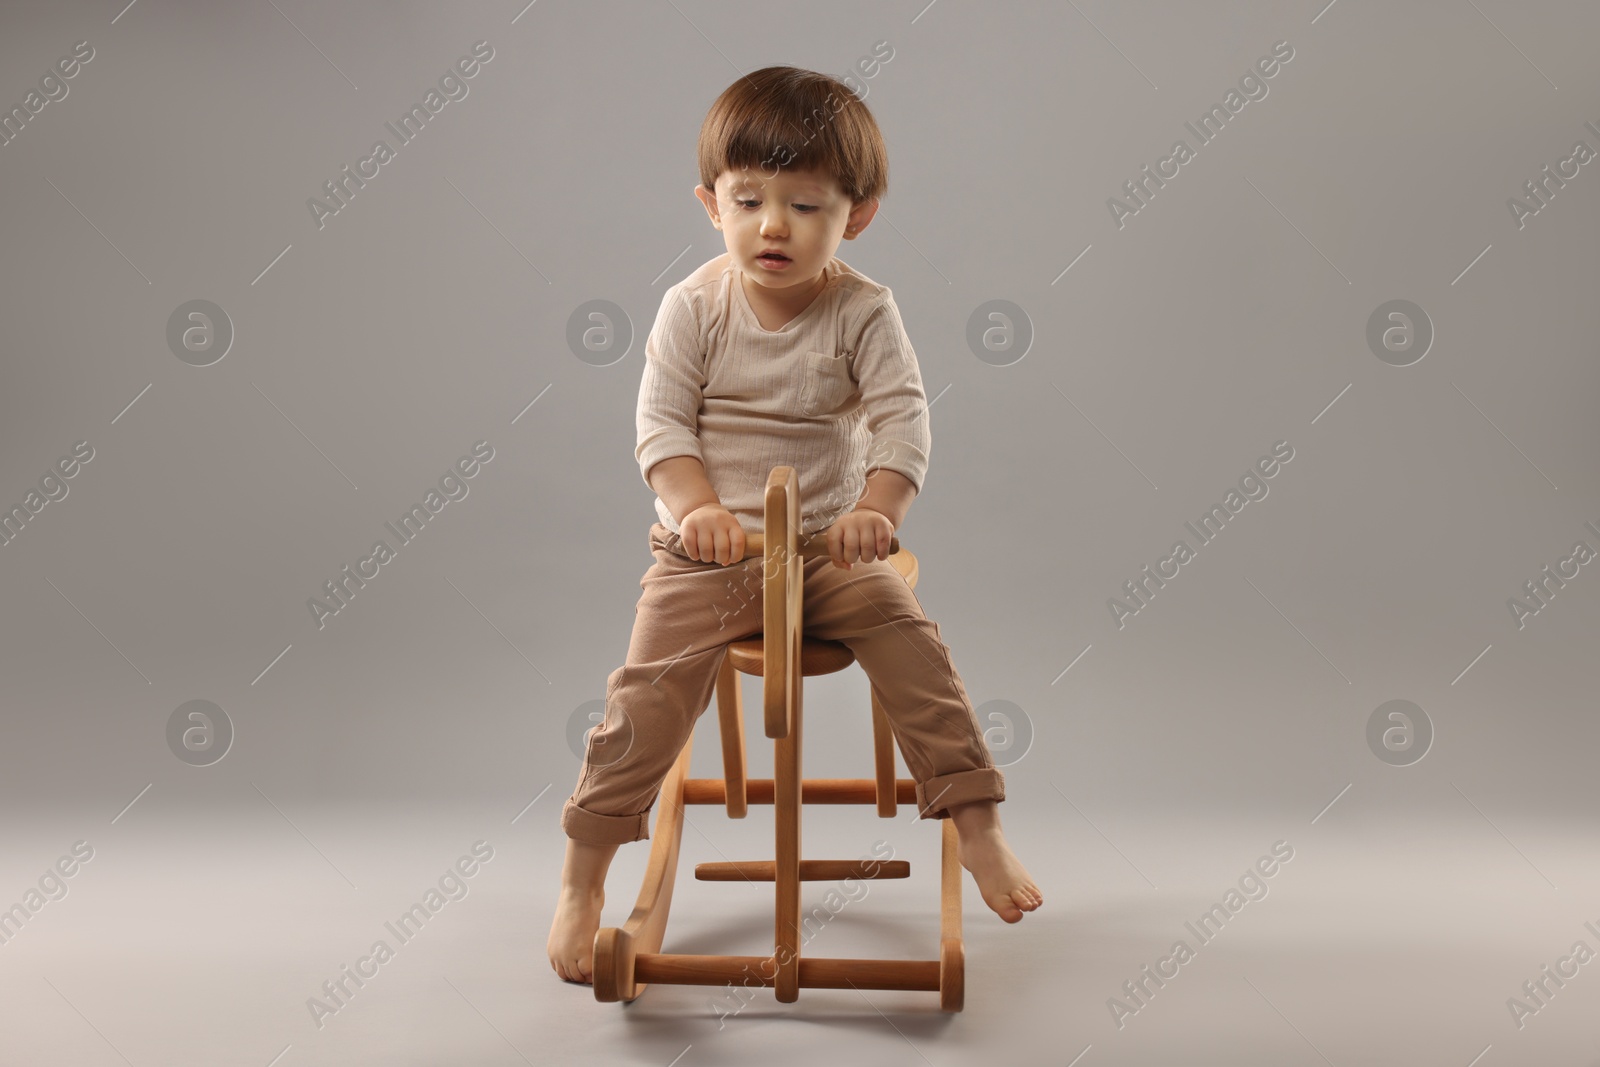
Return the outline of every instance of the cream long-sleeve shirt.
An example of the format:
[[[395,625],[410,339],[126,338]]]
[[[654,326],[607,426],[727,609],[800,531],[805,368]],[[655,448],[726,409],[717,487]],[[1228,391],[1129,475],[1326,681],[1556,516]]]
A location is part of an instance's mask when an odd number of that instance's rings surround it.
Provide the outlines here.
[[[773,466],[792,465],[798,473],[802,534],[815,534],[852,509],[865,490],[867,471],[880,467],[898,471],[921,491],[931,446],[928,408],[916,357],[890,290],[833,257],[824,269],[827,282],[811,304],[777,331],[767,331],[757,322],[731,254],[715,257],[667,290],[645,347],[645,363],[637,405],[637,459],[647,486],[652,466],[664,459],[687,454],[701,460],[713,491],[749,534],[764,529],[764,488]],[[659,520],[674,533],[682,530],[659,495],[654,502]]]

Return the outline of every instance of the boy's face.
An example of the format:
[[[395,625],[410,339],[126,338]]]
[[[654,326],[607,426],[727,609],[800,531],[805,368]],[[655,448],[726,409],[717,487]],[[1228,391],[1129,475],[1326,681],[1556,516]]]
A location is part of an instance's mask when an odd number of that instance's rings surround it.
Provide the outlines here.
[[[863,231],[879,207],[876,199],[854,206],[833,175],[784,168],[773,176],[759,170],[725,171],[717,178],[715,193],[696,185],[695,194],[703,203],[715,227],[723,232],[728,250],[750,281],[773,290],[803,291],[817,279],[843,238],[852,239]],[[777,249],[789,258],[786,263],[760,258],[769,249]]]

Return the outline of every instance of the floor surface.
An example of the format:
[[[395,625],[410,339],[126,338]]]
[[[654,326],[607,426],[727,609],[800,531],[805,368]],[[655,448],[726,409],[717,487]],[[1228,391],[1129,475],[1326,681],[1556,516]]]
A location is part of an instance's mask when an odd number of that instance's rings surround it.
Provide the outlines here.
[[[1346,796],[1323,812],[1131,816],[1015,791],[1003,807],[1009,839],[1046,894],[1045,906],[1010,926],[987,909],[965,878],[966,1002],[961,1014],[941,1014],[935,993],[803,989],[797,1003],[779,1005],[768,990],[654,985],[630,1005],[596,1003],[590,987],[560,981],[544,956],[563,844],[552,789],[526,810],[416,810],[390,805],[226,813],[135,805],[125,813],[55,812],[9,828],[0,892],[9,906],[44,880],[51,892],[0,947],[1,1064],[119,1065],[645,1065],[649,1067],[787,1063],[1146,1065],[1573,1065],[1600,1065],[1600,977],[1591,952],[1600,945],[1600,857],[1592,829],[1515,819],[1398,823]],[[806,811],[805,855],[855,859],[883,840],[911,864],[911,879],[841,886],[807,883],[808,955],[936,958],[938,938],[938,833],[933,823],[825,807]],[[771,808],[755,807],[743,823],[698,805],[690,809],[666,951],[755,955],[771,949],[771,886],[694,881],[694,862],[771,857]],[[649,845],[620,850],[610,877],[604,924],[621,926],[633,906]],[[72,874],[55,882],[46,872],[64,854]],[[425,919],[407,929],[399,920],[414,904]],[[362,965],[382,940],[389,955]],[[323,987],[343,979],[337,1000]]]

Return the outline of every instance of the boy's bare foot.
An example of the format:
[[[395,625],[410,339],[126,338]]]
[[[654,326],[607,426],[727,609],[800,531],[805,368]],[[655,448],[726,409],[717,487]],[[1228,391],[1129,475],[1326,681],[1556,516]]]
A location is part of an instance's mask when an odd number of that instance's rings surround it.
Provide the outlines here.
[[[547,945],[547,952],[553,969],[564,980],[589,984],[593,983],[593,943],[599,928],[604,900],[604,889],[592,892],[564,888],[560,894]]]
[[[1023,912],[1035,910],[1043,903],[1042,895],[1024,867],[1012,852],[998,828],[958,836],[958,856],[962,866],[973,874],[984,902],[1006,922],[1014,923],[1023,919]]]
[[[948,811],[958,833],[958,858],[962,866],[973,874],[984,902],[1007,923],[1020,922],[1024,912],[1035,910],[1043,903],[1042,893],[1007,844],[1000,826],[996,801],[985,800],[949,806]]]

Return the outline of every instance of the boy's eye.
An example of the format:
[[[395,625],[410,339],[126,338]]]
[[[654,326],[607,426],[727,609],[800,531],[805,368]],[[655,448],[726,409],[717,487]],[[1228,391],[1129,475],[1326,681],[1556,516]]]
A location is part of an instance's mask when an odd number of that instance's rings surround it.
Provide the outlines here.
[[[801,204],[795,204],[796,209],[805,213],[809,213],[818,210],[817,206]],[[753,206],[759,204],[759,201],[754,199],[743,199],[734,201],[737,205],[744,206]]]

